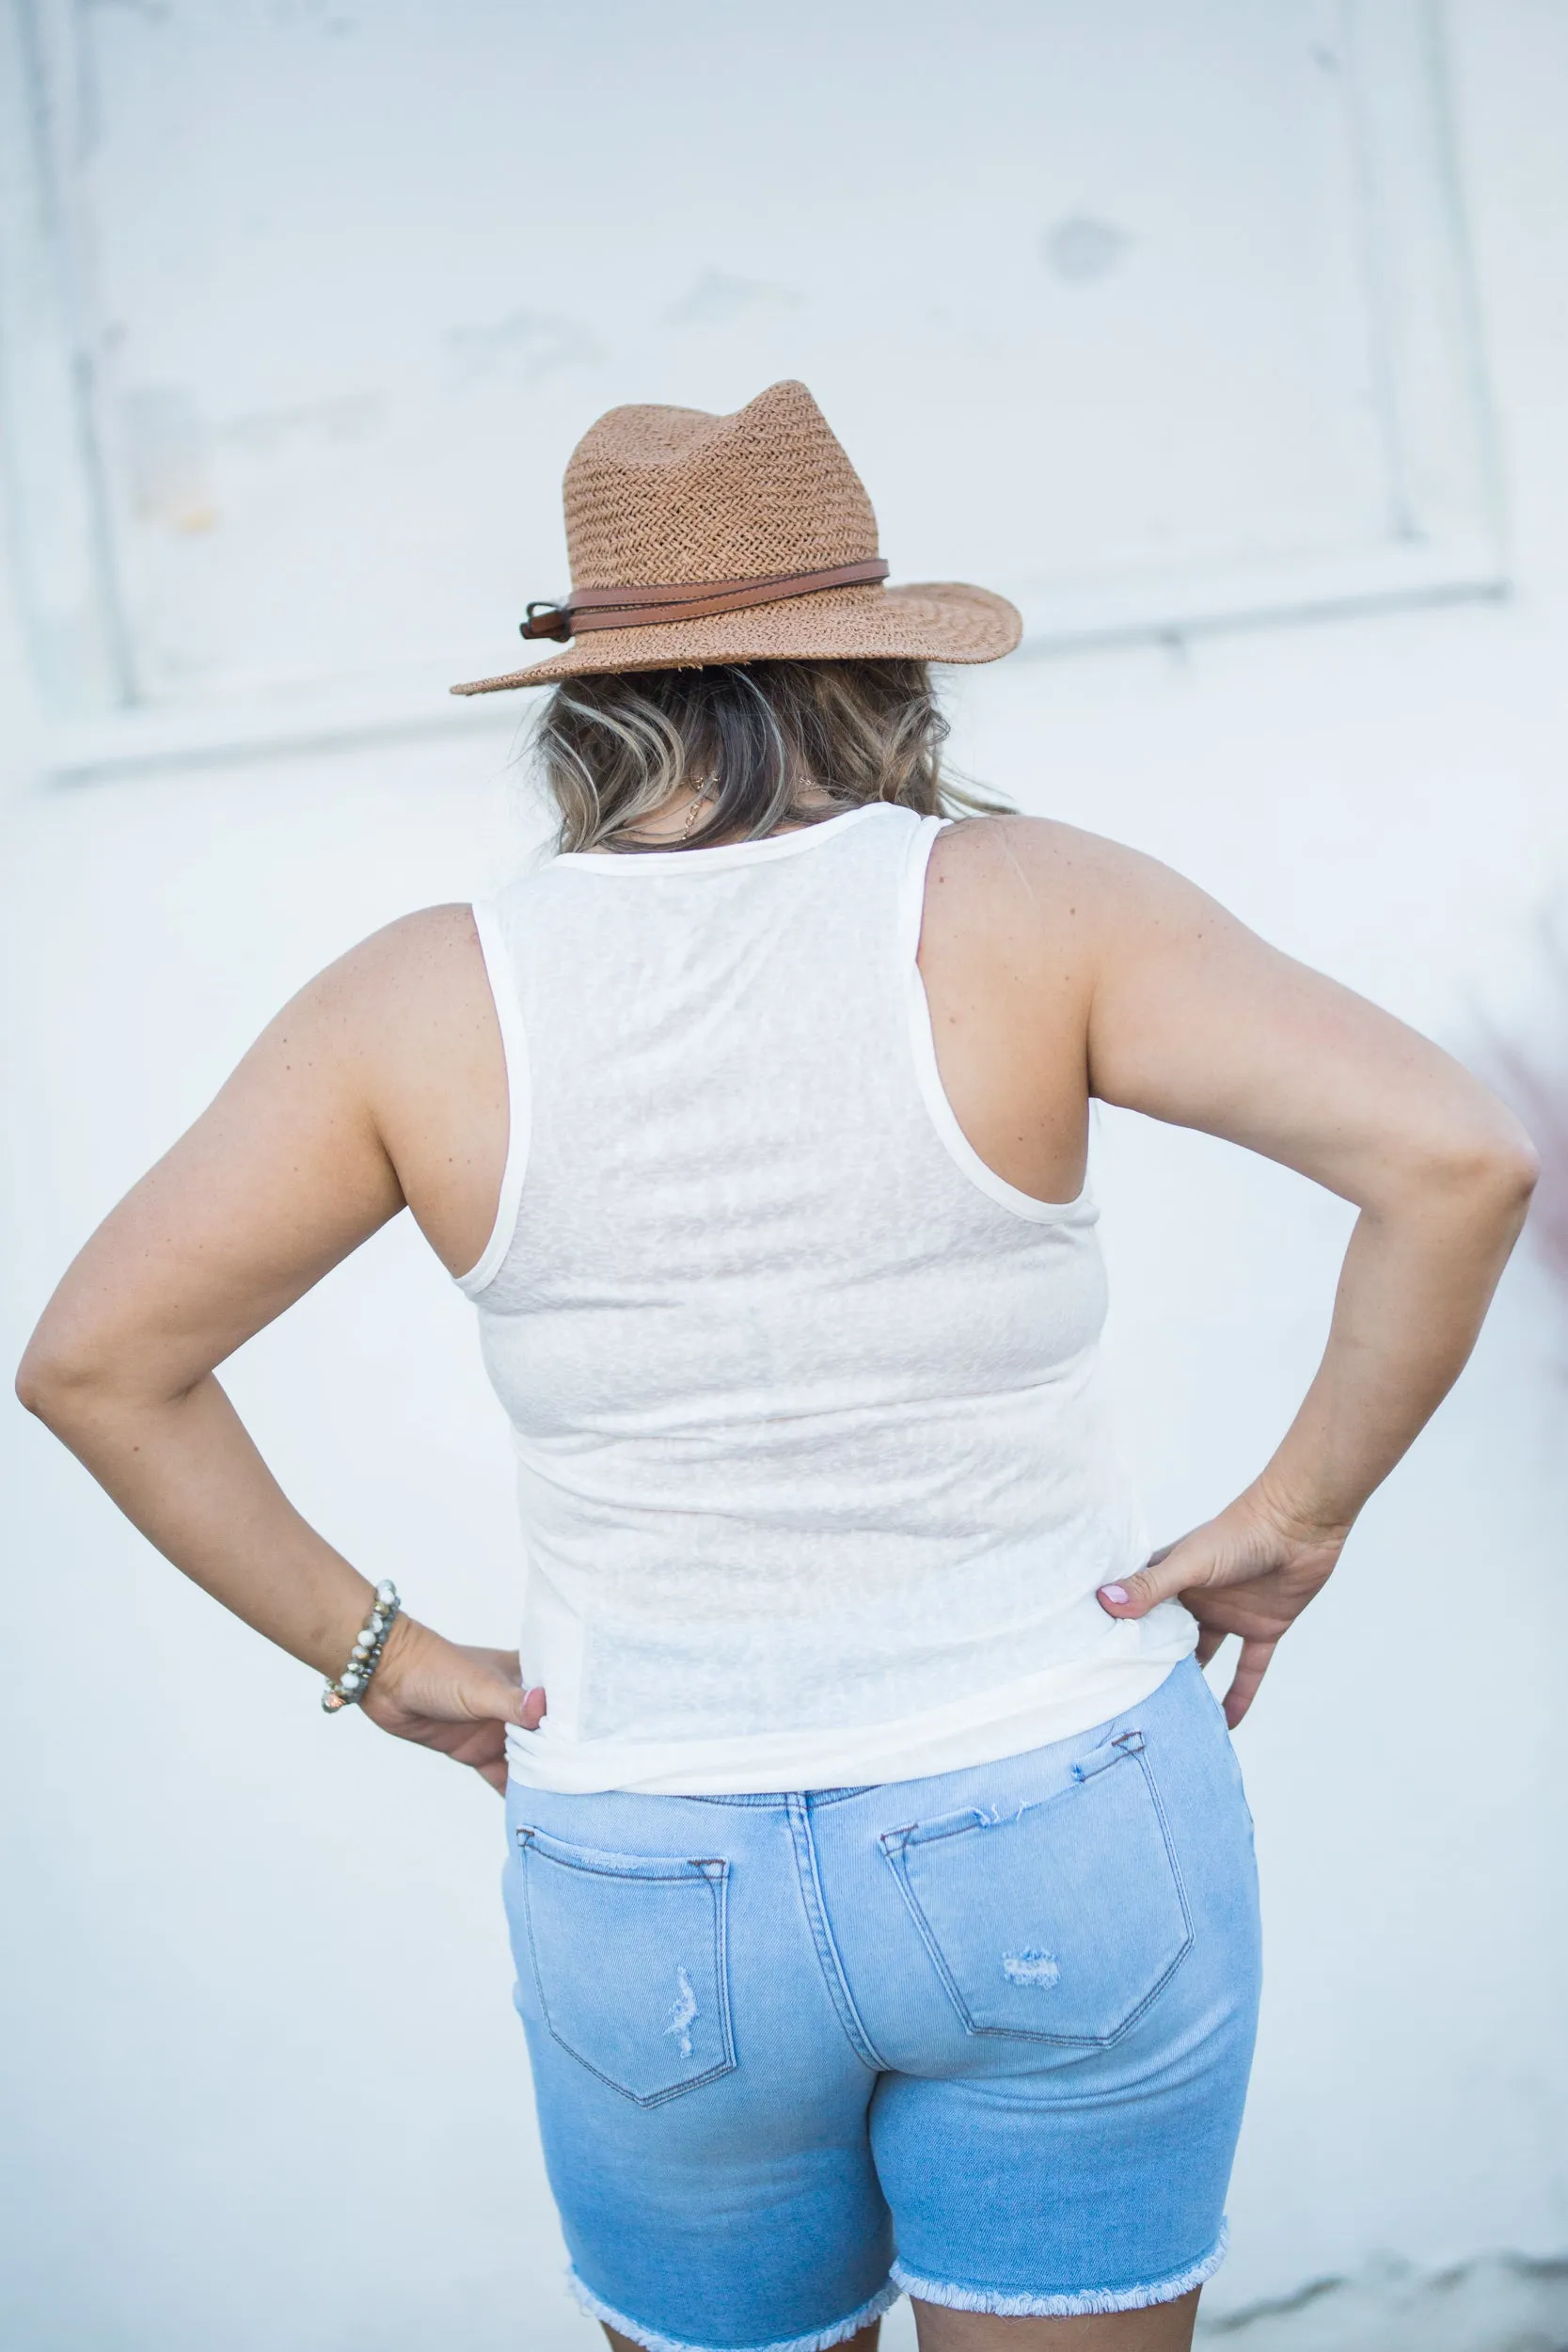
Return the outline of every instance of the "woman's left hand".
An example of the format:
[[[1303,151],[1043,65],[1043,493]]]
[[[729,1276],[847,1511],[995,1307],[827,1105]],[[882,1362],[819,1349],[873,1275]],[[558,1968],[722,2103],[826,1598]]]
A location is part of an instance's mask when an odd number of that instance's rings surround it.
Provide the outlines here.
[[[504,1793],[507,1776],[506,1730],[510,1724],[533,1731],[546,1711],[544,1689],[524,1690],[517,1652],[452,1644],[413,1619],[401,1615],[395,1622],[361,1708],[383,1731],[425,1746],[472,1768],[496,1789]]]
[[[1100,1591],[1100,1606],[1116,1618],[1137,1619],[1165,1598],[1178,1598],[1198,1623],[1197,1661],[1205,1666],[1229,1634],[1241,1636],[1241,1653],[1223,1708],[1232,1730],[1245,1716],[1282,1635],[1324,1585],[1338,1560],[1347,1531],[1302,1526],[1273,1511],[1249,1491],[1214,1518],[1154,1553],[1142,1569]]]

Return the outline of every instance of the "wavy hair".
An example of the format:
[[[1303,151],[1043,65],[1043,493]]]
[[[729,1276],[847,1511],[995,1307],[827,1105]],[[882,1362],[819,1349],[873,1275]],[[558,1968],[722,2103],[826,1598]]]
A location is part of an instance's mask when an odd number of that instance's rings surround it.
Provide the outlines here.
[[[878,659],[859,660],[784,660],[577,676],[554,688],[536,725],[532,749],[560,816],[559,848],[567,852],[599,848],[630,853],[672,846],[639,831],[645,820],[683,789],[702,791],[706,813],[679,847],[760,838],[785,825],[814,822],[856,806],[882,801],[926,815],[1001,814],[1005,805],[942,775],[942,754],[948,732],[924,661]]]

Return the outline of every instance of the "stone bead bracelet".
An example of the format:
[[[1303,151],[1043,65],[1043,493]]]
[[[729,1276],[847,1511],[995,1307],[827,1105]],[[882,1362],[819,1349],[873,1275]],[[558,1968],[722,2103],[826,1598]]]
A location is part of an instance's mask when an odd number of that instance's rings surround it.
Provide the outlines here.
[[[322,1708],[330,1714],[361,1701],[379,1662],[386,1642],[402,1605],[395,1585],[386,1580],[377,1585],[372,1609],[356,1639],[348,1663],[335,1681],[326,1681],[322,1695]]]

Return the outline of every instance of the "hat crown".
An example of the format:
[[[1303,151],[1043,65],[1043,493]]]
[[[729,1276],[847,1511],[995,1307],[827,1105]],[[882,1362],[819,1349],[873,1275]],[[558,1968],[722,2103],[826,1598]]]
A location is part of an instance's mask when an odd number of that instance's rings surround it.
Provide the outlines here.
[[[871,500],[806,386],[787,380],[769,388],[735,414],[720,415],[674,406],[633,405],[611,409],[590,428],[569,460],[562,487],[573,586],[606,588],[771,578],[830,568],[878,555],[877,524]]]

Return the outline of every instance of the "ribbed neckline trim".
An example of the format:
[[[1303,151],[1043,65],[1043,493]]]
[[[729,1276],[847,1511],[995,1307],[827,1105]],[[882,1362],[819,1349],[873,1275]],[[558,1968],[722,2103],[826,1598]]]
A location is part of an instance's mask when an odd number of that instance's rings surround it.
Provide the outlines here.
[[[839,835],[871,816],[891,808],[895,804],[872,802],[816,823],[763,838],[695,849],[618,853],[591,850],[560,854],[552,863],[582,871],[625,874],[652,869],[661,872],[679,870],[713,871],[735,866],[768,862],[805,851]]]

